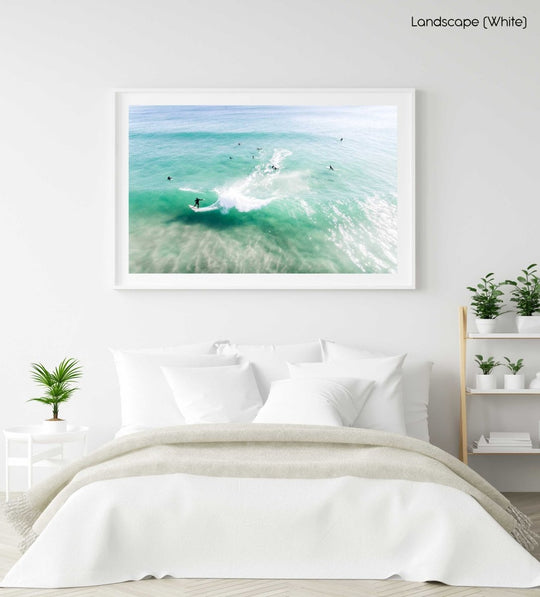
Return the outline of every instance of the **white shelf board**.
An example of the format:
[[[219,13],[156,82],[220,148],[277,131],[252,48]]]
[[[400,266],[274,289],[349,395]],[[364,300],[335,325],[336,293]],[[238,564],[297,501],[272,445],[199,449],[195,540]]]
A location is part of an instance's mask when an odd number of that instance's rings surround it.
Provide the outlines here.
[[[540,395],[540,389],[534,389],[512,390],[501,389],[489,390],[480,390],[472,388],[467,388],[466,393],[469,395]]]
[[[540,333],[534,334],[507,333],[494,333],[488,334],[471,333],[467,334],[467,339],[540,339]]]
[[[499,454],[540,454],[540,448],[510,448],[504,449],[489,448],[485,449],[479,448],[473,448],[471,452],[469,449],[469,454],[492,454],[490,455]]]

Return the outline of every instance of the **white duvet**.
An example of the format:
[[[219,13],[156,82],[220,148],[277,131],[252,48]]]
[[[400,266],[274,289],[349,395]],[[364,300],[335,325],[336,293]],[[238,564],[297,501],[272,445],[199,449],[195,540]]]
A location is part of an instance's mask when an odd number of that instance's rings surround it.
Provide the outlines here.
[[[437,484],[397,480],[380,480],[346,477],[330,479],[276,479],[224,478],[178,474],[132,477],[94,482],[74,493],[3,580],[4,587],[61,587],[95,585],[141,579],[147,576],[239,578],[313,578],[380,579],[395,577],[413,581],[435,580],[454,585],[476,585],[506,587],[531,587],[540,585],[540,563],[516,542],[472,497],[455,489]]]

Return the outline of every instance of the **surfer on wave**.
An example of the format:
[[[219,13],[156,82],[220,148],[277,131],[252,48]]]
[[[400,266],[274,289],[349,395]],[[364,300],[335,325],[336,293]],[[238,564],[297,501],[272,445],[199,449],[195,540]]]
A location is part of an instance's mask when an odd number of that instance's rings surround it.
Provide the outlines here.
[[[194,202],[194,207],[198,209],[200,206],[200,201],[204,200],[197,197]]]

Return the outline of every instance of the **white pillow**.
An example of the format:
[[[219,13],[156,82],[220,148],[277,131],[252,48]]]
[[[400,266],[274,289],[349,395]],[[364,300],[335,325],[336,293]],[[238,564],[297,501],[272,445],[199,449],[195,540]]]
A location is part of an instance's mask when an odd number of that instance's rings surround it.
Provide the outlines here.
[[[245,361],[237,365],[208,368],[162,367],[163,372],[173,392],[178,407],[188,424],[203,423],[229,423],[252,422],[262,405],[262,400],[249,362]]]
[[[362,380],[350,378],[306,378],[304,379],[289,379],[277,381],[272,384],[268,399],[255,418],[254,423],[299,424],[305,424],[339,426],[350,426],[354,422],[365,403],[374,385],[373,381]]]
[[[143,431],[145,431],[150,428],[145,426],[131,425],[123,426],[115,433],[114,438],[117,439],[129,435]]]
[[[307,377],[353,377],[361,379],[370,379],[375,381],[375,385],[363,408],[354,423],[354,427],[362,427],[392,432],[405,435],[406,431],[404,419],[401,376],[401,368],[406,355],[378,359],[359,359],[352,361],[342,361],[326,363],[312,363],[288,364],[292,378]]]
[[[170,353],[180,355],[214,354],[216,354],[217,346],[227,342],[225,341],[208,341],[196,343],[172,346],[150,348],[128,349],[110,349],[114,352],[117,350],[124,352],[143,354]]]
[[[112,350],[116,366],[120,392],[122,428],[145,428],[184,424],[184,419],[175,402],[173,394],[163,375],[160,367],[170,365],[198,367],[212,367],[235,364],[238,360],[233,356],[226,357],[214,354],[190,354],[188,347],[178,347],[174,349],[159,349],[156,353],[149,350]]]
[[[322,362],[322,355],[320,343],[316,341],[310,343],[275,345],[276,344],[261,345],[221,343],[217,347],[217,353],[224,355],[238,355],[250,361],[253,367],[253,371],[263,400],[267,398],[272,382],[289,377],[287,362]]]
[[[404,414],[407,435],[425,441],[430,442],[428,426],[428,410],[431,372],[433,363],[427,360],[413,359],[407,355],[402,371]],[[388,354],[356,348],[326,340],[321,339],[321,344],[324,362],[334,362],[340,360],[349,360],[390,356]]]

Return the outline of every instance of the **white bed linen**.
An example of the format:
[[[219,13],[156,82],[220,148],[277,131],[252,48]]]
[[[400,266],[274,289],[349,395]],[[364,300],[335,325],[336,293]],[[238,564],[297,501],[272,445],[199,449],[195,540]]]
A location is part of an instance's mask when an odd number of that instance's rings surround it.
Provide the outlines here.
[[[213,367],[211,371],[205,367],[160,367],[173,393],[177,405],[187,424],[212,423],[229,423],[252,422],[263,404],[250,362],[244,359],[241,363],[227,366]]]
[[[273,382],[268,398],[253,421],[255,423],[304,424],[342,426],[350,426],[354,422],[369,396],[375,382],[351,378],[300,378],[281,380]]]
[[[238,479],[178,474],[124,478],[92,483],[73,494],[34,543],[8,573],[1,587],[60,587],[94,585],[141,579],[147,576],[239,578],[361,578],[384,579],[392,576],[414,581],[435,580],[456,585],[527,587],[540,585],[540,564],[493,520],[473,498],[453,488],[430,483],[345,477],[330,479]]]
[[[428,410],[431,373],[433,362],[426,360],[415,359],[408,354],[402,369],[402,381],[404,416],[407,435],[425,441],[430,442],[428,424]],[[387,353],[341,344],[330,340],[320,339],[324,362],[331,362],[369,358],[382,358],[392,356]]]
[[[403,400],[402,383],[402,366],[406,354],[380,358],[370,358],[318,363],[288,363],[289,373],[292,378],[335,377],[354,377],[367,380],[375,380],[375,386],[352,426],[385,431],[406,435]]]

